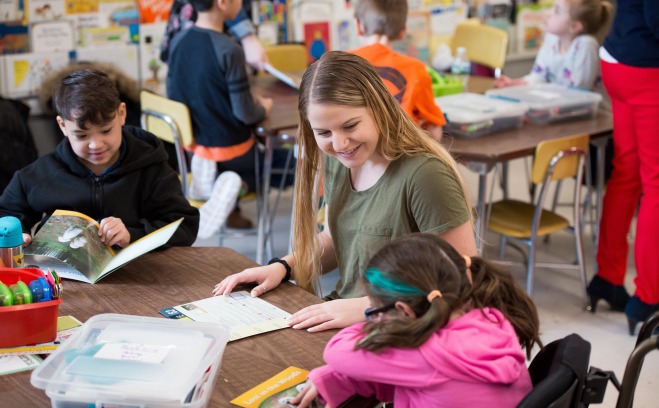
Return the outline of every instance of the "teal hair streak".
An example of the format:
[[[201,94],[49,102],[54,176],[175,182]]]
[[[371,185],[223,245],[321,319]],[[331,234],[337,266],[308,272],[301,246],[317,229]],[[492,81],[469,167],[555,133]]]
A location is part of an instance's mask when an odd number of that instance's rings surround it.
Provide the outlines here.
[[[365,277],[368,282],[377,287],[386,291],[404,295],[425,295],[425,292],[417,288],[396,280],[387,279],[381,271],[374,267],[369,267],[365,272]]]

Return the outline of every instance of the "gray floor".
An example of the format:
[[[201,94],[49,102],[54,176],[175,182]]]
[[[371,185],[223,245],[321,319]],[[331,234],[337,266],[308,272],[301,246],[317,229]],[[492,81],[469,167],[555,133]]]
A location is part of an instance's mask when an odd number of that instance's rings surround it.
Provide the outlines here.
[[[546,343],[572,333],[577,333],[592,344],[591,365],[607,370],[613,370],[621,381],[626,363],[635,343],[635,338],[628,335],[624,314],[612,312],[602,303],[597,313],[592,314],[583,310],[576,271],[539,269],[536,273],[533,297],[540,314],[542,339]],[[654,352],[646,358],[636,390],[635,407],[659,407],[659,352]],[[289,240],[291,190],[283,194],[281,203],[274,221],[274,253],[280,256],[287,253]],[[573,242],[572,236],[566,233],[552,236],[550,242],[541,246],[539,260],[548,262],[574,259]],[[526,198],[525,187],[526,183],[524,159],[511,163],[510,179],[511,193],[514,197]],[[255,237],[226,239],[224,244],[251,258],[255,259]],[[594,260],[591,228],[587,227],[585,237],[586,260],[589,278],[594,274]],[[602,407],[615,407],[618,393],[610,384]],[[486,252],[491,257],[496,257],[498,240],[496,236],[488,234]],[[331,291],[337,280],[337,273],[330,273],[323,278],[322,286],[325,293]],[[633,294],[635,271],[631,257],[626,285],[629,291]],[[463,173],[472,192],[476,192],[477,178],[465,168]],[[241,205],[245,214],[255,220],[255,202],[248,202]],[[521,285],[525,281],[522,267],[511,267]],[[194,243],[200,246],[217,246],[218,237]],[[567,202],[570,198],[568,192],[572,187],[565,185],[561,201]],[[521,260],[521,256],[514,251],[509,251],[506,256],[512,260]],[[498,199],[498,192],[494,191],[494,199]],[[630,234],[630,243],[634,242]]]

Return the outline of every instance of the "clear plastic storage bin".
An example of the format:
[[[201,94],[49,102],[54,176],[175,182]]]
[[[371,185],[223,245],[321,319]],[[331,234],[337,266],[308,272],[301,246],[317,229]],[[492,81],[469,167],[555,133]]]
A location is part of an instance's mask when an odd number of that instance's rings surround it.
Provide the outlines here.
[[[484,95],[472,93],[463,93],[454,95],[435,98],[435,103],[441,108],[447,119],[447,123],[444,129],[448,134],[465,137],[476,137],[495,132],[522,126],[525,114],[528,108],[524,103],[516,103],[488,97]]]
[[[151,407],[202,407],[208,404],[224,350],[228,341],[227,329],[215,324],[116,314],[100,314],[90,319],[32,373],[31,382],[35,387],[43,389],[50,398],[53,407]]]
[[[600,94],[556,84],[535,84],[507,88],[488,90],[485,95],[506,100],[525,103],[529,106],[527,117],[530,123],[545,124],[557,121],[571,119],[581,119],[594,116],[602,99]]]

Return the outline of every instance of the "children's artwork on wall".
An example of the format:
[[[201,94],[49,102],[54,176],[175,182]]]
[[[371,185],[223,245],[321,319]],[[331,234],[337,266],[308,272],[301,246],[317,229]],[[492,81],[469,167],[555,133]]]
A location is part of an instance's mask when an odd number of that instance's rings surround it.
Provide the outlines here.
[[[61,53],[41,54],[35,54],[31,53],[12,55],[6,55],[1,57],[0,72],[2,75],[2,90],[3,96],[11,98],[20,98],[36,96],[42,80],[45,76],[66,66],[69,61],[68,53],[62,51]]]
[[[319,59],[325,52],[330,50],[330,24],[328,20],[323,22],[310,22],[304,24],[304,41],[307,48],[308,57],[310,63]]]
[[[440,4],[434,4],[427,7],[430,14],[430,20],[431,34],[437,36],[452,35],[458,23],[466,19],[467,13],[467,6],[463,4],[452,4],[448,5]]]
[[[24,0],[0,0],[0,22],[11,22],[22,21],[25,19]]]
[[[28,3],[28,16],[27,16],[31,23],[59,19],[64,17],[65,13],[65,0],[29,0]]]
[[[73,26],[69,20],[50,21],[40,22],[32,24],[29,30],[32,50],[33,53],[45,53],[62,51],[67,52],[75,48],[75,37],[73,31]]]
[[[288,42],[288,17],[286,0],[261,0],[254,3],[259,6],[253,12],[253,22],[258,28],[259,38],[268,45]]]
[[[356,33],[356,29],[355,25],[354,20],[345,20],[339,22],[337,28],[337,50],[349,50],[354,49],[358,47],[358,42]]]
[[[139,41],[139,13],[137,3],[134,1],[118,0],[102,0],[99,4],[99,10],[101,27],[120,26],[124,26],[128,27],[130,41],[136,43]]]
[[[152,24],[144,24],[140,25],[139,55],[140,55],[139,71],[139,80],[143,88],[162,95],[166,93],[165,88],[167,73],[167,66],[160,61],[160,47],[167,23],[166,21]]]
[[[98,12],[99,8],[99,0],[66,0],[66,13],[69,15],[85,13],[94,13]]]
[[[0,23],[0,55],[11,54],[15,54],[29,52],[29,46],[28,27],[24,25],[19,21],[12,23]]]
[[[139,83],[140,75],[138,45],[134,44],[122,44],[111,47],[99,48],[80,48],[76,54],[77,61],[83,61],[98,62],[112,64],[121,70],[125,74]]]
[[[172,4],[174,0],[138,0],[138,6],[140,18],[142,24],[147,24],[161,22],[167,22]]]
[[[393,42],[393,49],[402,54],[418,59],[427,64],[430,62],[430,37],[429,14],[427,11],[409,11],[406,25],[407,29],[404,38],[398,41]]]
[[[124,26],[117,26],[113,27],[95,27],[83,29],[81,33],[81,43],[83,47],[101,47],[123,45],[130,42],[130,31],[128,27]]]
[[[544,17],[546,10],[549,6],[547,3],[541,3],[537,4],[523,5],[517,7],[517,45],[516,49],[519,54],[525,54],[534,55],[542,44],[544,37]]]
[[[510,28],[510,19],[513,8],[512,1],[510,0],[488,0],[480,7],[479,14],[483,22],[488,25],[501,29],[508,32]]]
[[[101,27],[100,17],[99,13],[78,13],[76,14],[69,14],[67,18],[73,25],[75,39],[76,45],[82,45],[83,41],[82,34],[84,30]]]

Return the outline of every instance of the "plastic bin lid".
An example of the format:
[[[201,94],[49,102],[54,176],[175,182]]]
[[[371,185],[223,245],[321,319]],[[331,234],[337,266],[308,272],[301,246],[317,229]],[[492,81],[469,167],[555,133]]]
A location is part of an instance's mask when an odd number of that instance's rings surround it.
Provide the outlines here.
[[[470,93],[463,93],[435,98],[435,103],[440,107],[447,117],[449,122],[472,123],[505,117],[511,117],[522,116],[528,111],[528,106],[524,103],[517,103],[488,97],[482,94]]]
[[[84,402],[94,401],[98,399],[115,400],[137,403],[160,401],[182,403],[207,371],[214,366],[219,369],[221,357],[228,340],[228,331],[222,326],[215,324],[116,314],[100,314],[90,319],[31,374],[31,383],[38,388],[45,389],[48,395]]]
[[[527,103],[530,109],[546,109],[556,107],[564,107],[585,104],[597,104],[602,101],[602,96],[597,93],[584,90],[579,88],[569,87],[563,85],[545,83],[541,84],[535,84],[488,90],[486,95],[516,102],[522,102]]]
[[[23,244],[22,229],[21,223],[16,217],[10,216],[7,216],[0,218],[0,247],[4,248],[20,246]]]

